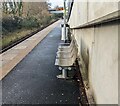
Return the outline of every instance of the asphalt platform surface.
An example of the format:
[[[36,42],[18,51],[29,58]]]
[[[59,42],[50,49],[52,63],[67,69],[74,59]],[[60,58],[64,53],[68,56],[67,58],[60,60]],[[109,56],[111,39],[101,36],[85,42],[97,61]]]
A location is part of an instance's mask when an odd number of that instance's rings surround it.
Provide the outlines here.
[[[2,81],[2,103],[5,104],[78,104],[79,90],[78,83],[74,80],[67,80],[57,79],[56,76],[61,73],[60,72],[58,69],[58,67],[54,65],[55,61],[56,53],[58,45],[60,41],[61,30],[60,25],[59,25],[50,32],[45,39],[42,40],[26,57],[9,73]]]

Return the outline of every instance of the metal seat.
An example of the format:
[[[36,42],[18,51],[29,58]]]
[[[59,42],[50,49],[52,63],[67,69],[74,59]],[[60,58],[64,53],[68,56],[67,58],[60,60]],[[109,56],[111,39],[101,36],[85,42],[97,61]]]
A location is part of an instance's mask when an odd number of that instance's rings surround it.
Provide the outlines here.
[[[56,65],[63,67],[69,67],[73,65],[76,59],[76,55],[74,54],[73,53],[72,57],[66,58],[59,58],[57,57],[55,62],[55,66]]]
[[[77,52],[77,48],[75,47],[74,47],[70,50],[72,51],[63,50],[65,51],[58,51],[57,54],[56,58],[61,58],[59,57],[66,58],[71,58],[74,53],[76,56]]]
[[[74,45],[74,41],[72,39],[71,43],[60,43],[60,45],[58,47],[58,51],[62,51],[66,50],[67,51],[72,49]]]
[[[73,40],[69,43],[60,43],[59,47],[58,45],[57,57],[56,55],[55,65],[59,66],[59,67],[62,71],[62,75],[58,75],[57,78],[62,78],[67,79],[68,78],[67,73],[68,67],[70,70],[70,66],[71,68],[75,62],[75,61],[77,57],[78,49],[77,48],[74,40]]]

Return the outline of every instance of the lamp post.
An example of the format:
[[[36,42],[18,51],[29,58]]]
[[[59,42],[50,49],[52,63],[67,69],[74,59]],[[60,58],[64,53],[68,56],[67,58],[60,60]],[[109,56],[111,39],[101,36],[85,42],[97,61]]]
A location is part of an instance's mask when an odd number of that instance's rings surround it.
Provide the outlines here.
[[[65,37],[64,43],[67,39],[66,30],[66,0],[64,0],[64,39]]]

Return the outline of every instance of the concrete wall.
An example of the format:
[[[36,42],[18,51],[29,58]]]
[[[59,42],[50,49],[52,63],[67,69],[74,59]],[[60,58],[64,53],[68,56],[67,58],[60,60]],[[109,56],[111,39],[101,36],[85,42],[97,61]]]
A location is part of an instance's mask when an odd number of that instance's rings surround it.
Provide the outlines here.
[[[71,12],[71,16],[69,20],[69,22],[71,26],[71,28],[81,25],[87,23],[87,2],[79,2],[79,0],[76,0],[76,2],[74,2],[73,9],[71,10],[75,12]],[[86,1],[88,0],[84,0]],[[82,11],[82,12],[81,13],[81,11]],[[73,21],[73,19],[74,19],[74,20]]]
[[[70,24],[71,28],[75,28],[80,27],[84,25],[90,24],[94,22],[100,22],[104,20],[107,20],[112,18],[112,19],[116,17],[120,16],[120,14],[117,12],[120,11],[119,4],[120,0],[116,0],[112,1],[113,0],[107,0],[105,3],[104,0],[99,1],[95,0],[73,0],[75,1],[73,6],[70,18],[68,23]]]
[[[91,65],[89,71],[90,71],[89,74],[90,83],[93,88],[94,92],[95,92],[96,102],[101,104],[104,103],[118,104],[118,25],[112,24],[114,25],[106,25],[98,27],[95,28],[95,41],[93,45],[93,52],[91,61]]]
[[[92,0],[88,0],[89,4],[88,2],[88,22],[89,22],[93,21],[99,18],[101,18],[108,15],[113,13],[117,11],[118,11],[119,7],[118,9],[118,0],[115,1],[117,2],[109,2],[110,1],[108,0],[108,2],[90,2]]]
[[[115,12],[118,12],[119,8],[118,7],[118,2],[108,3],[101,2],[99,3],[95,3],[83,2],[85,3],[80,3],[76,4],[76,2],[73,7],[71,16],[69,22],[73,36],[75,36],[76,41],[78,46],[78,53],[80,60],[81,71],[83,76],[84,81],[87,81],[89,84],[91,94],[93,95],[96,103],[99,104],[118,104],[118,38],[119,34],[118,32],[120,29],[118,29],[119,24],[118,21],[109,22],[100,24],[98,25],[85,28],[77,27],[80,26],[89,24],[89,22],[96,22],[97,19],[102,22],[102,18],[101,17],[104,17],[104,19],[109,19],[108,14],[111,14]],[[115,15],[111,15],[113,20],[116,16]],[[79,14],[76,13],[78,12]],[[75,21],[74,19],[75,16]]]
[[[79,53],[79,58],[82,58],[79,60],[83,60],[81,64],[81,65],[84,65],[85,63],[86,69],[81,69],[84,79],[89,82],[89,85],[93,93],[96,103],[101,104],[117,104],[118,102],[118,24],[109,24],[107,25],[103,25],[101,26],[84,29],[74,29],[74,34],[76,41],[78,45]],[[85,66],[81,66],[83,67]],[[85,71],[87,72],[84,72]],[[89,78],[86,78],[87,77]]]

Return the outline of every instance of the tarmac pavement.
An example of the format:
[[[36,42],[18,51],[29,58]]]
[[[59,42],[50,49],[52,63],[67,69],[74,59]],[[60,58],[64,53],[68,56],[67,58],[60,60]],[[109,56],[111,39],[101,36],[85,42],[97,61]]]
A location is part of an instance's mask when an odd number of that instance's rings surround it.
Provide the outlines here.
[[[16,65],[8,75],[2,79],[2,103],[5,104],[23,104],[22,106],[25,104],[72,104],[77,104],[78,106],[79,88],[78,83],[74,80],[67,80],[57,79],[56,76],[61,73],[60,72],[58,69],[58,67],[54,65],[55,61],[56,54],[58,45],[60,41],[61,29],[59,24],[58,26],[53,29],[47,36],[47,37],[38,44],[22,61]]]

